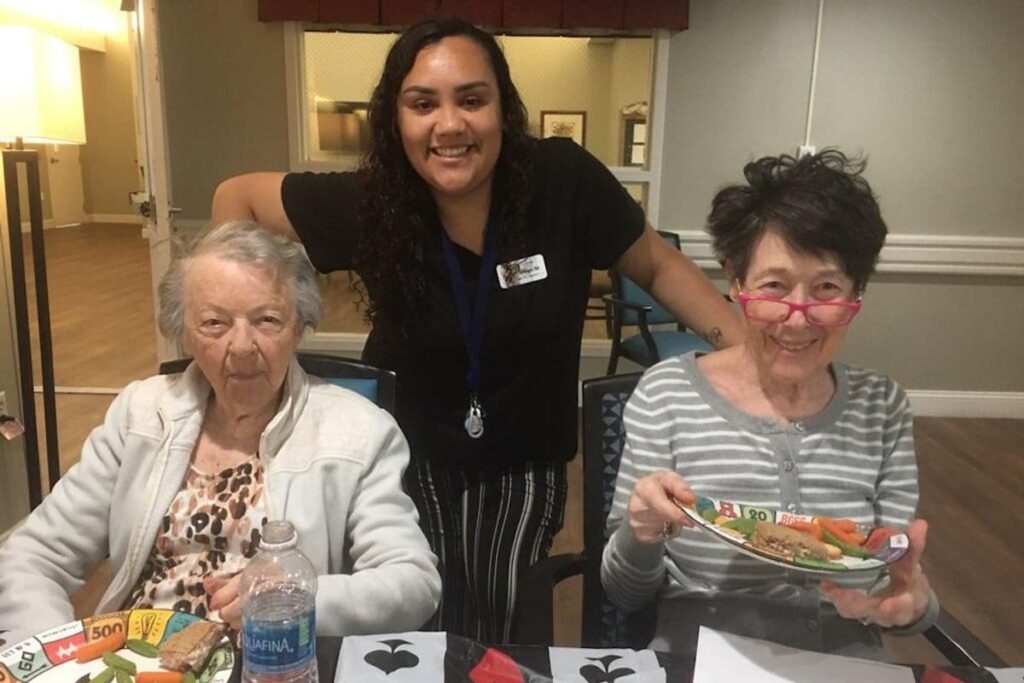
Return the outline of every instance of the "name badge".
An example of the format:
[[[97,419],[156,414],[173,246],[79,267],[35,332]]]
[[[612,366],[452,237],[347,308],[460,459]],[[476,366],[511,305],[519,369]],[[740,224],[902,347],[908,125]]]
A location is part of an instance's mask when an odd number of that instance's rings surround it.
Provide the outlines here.
[[[541,253],[495,266],[500,286],[505,289],[522,285],[545,279],[548,276],[544,259]]]

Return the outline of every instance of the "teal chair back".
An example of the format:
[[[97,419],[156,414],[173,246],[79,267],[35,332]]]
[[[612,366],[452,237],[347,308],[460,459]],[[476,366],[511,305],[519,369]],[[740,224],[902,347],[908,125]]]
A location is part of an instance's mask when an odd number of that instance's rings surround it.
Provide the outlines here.
[[[397,380],[393,371],[378,368],[353,359],[326,354],[299,352],[297,356],[299,364],[308,374],[319,377],[325,381],[358,393],[393,414],[395,409],[395,403]],[[192,359],[187,357],[160,363],[159,374],[171,374],[183,372]]]
[[[647,313],[646,319],[647,323],[652,325],[656,324],[677,323],[676,318],[643,289],[630,279],[617,274],[612,271],[613,294],[618,298],[641,305],[651,307],[651,311]],[[622,309],[620,313],[622,317],[622,325],[635,326],[639,324],[639,317],[636,311],[631,309]],[[680,239],[677,233],[661,231],[657,233],[678,251],[680,248]]]

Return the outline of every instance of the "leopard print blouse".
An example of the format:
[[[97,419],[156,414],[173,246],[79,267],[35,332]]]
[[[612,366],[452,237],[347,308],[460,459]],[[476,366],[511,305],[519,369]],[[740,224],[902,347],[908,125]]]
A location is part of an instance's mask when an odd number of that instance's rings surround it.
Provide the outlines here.
[[[159,532],[139,578],[123,608],[166,608],[216,619],[218,614],[210,610],[208,595],[202,581],[207,577],[229,578],[241,570],[258,549],[262,527],[267,521],[264,493],[264,473],[261,461],[255,455],[238,464],[211,475],[190,466],[182,487],[176,495],[163,519]]]

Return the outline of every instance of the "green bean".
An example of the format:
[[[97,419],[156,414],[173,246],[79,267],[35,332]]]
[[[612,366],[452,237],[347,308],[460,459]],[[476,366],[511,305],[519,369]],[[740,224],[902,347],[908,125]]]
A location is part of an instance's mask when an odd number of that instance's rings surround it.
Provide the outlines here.
[[[105,653],[102,657],[105,664],[118,670],[122,670],[134,676],[137,671],[136,665],[132,662],[114,653]]]
[[[196,675],[191,671],[186,671],[183,675],[183,679],[182,683],[196,683]]]
[[[114,671],[115,675],[116,683],[133,683],[132,676],[128,674],[125,670],[119,668]]]
[[[128,649],[141,656],[149,658],[154,658],[158,657],[158,648],[153,644],[141,639],[128,639],[125,644]]]
[[[108,667],[91,679],[90,679],[89,683],[111,683],[115,675],[115,669],[109,666]]]

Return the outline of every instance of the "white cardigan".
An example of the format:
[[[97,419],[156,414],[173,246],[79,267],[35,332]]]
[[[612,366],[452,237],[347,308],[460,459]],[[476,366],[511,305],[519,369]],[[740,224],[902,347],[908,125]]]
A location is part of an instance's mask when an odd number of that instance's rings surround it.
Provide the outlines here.
[[[416,507],[400,486],[410,456],[407,442],[391,415],[359,395],[307,375],[294,360],[286,378],[281,406],[261,436],[259,452],[265,468],[265,492],[270,519],[289,519],[298,530],[299,546],[318,570],[317,634],[337,636],[411,630],[420,627],[435,611],[442,588],[434,557],[419,527]],[[137,580],[154,543],[162,517],[182,485],[201,426],[211,387],[194,362],[182,375],[154,377],[130,384],[113,402],[102,425],[93,430],[83,448],[81,458],[0,550],[0,630],[9,645],[40,631],[74,619],[68,595],[80,587],[95,566],[109,555],[115,575],[99,604],[97,614],[119,609]]]

